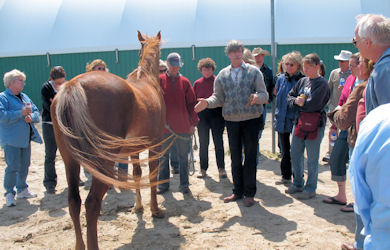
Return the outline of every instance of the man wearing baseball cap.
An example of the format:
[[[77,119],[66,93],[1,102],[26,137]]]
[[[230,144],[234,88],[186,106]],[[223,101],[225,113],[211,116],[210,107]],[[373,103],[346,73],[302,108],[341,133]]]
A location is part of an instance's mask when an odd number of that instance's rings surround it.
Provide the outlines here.
[[[176,135],[175,145],[177,154],[179,161],[180,184],[179,189],[182,193],[189,193],[188,162],[188,152],[190,140],[190,134],[194,133],[194,128],[199,121],[198,114],[194,111],[194,107],[197,102],[194,91],[190,82],[187,78],[181,75],[179,71],[183,64],[181,57],[178,53],[174,52],[168,55],[167,60],[167,64],[168,68],[167,72],[159,75],[160,84],[164,98],[166,109],[166,121],[167,127],[165,131],[164,139],[168,137],[173,133]],[[158,176],[159,181],[169,179],[170,172],[169,169],[169,152],[168,150],[160,160],[160,164]],[[169,182],[158,184],[159,194],[165,193],[169,188]],[[171,144],[171,140],[169,140],[163,144],[163,150]]]
[[[334,59],[338,61],[339,68],[332,70],[328,81],[330,89],[330,98],[328,102],[329,111],[333,111],[338,105],[339,100],[343,86],[346,80],[351,73],[349,69],[349,60],[352,55],[352,52],[345,50],[341,50],[339,55],[334,55]],[[329,148],[327,153],[322,160],[329,163],[331,153],[333,149],[330,143],[330,137],[333,132],[338,129],[332,125],[331,129],[329,130],[329,134],[328,138],[329,140]]]

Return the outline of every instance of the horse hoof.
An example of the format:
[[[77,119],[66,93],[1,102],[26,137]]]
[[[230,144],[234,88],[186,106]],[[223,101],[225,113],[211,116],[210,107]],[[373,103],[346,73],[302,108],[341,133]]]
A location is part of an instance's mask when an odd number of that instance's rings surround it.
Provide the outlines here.
[[[143,206],[140,207],[136,208],[138,207],[134,207],[133,211],[136,213],[142,213],[144,210]]]
[[[165,217],[164,213],[160,210],[159,210],[155,212],[152,212],[152,216],[153,218],[157,218],[160,219]]]

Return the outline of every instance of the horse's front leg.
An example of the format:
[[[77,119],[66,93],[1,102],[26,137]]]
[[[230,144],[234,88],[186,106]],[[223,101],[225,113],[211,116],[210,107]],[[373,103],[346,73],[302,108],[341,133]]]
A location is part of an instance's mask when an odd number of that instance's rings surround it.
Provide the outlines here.
[[[98,249],[97,221],[100,214],[102,200],[104,196],[108,189],[108,185],[101,182],[95,178],[93,178],[89,193],[85,205],[86,210],[87,228],[87,241],[88,249]]]
[[[140,166],[139,159],[139,155],[132,155],[131,158],[137,162],[132,164],[133,166],[133,176],[136,183],[139,184],[142,174],[142,170]],[[143,209],[142,200],[140,192],[140,187],[137,185],[136,190],[136,204],[134,210],[135,213],[143,212]]]
[[[157,199],[157,179],[159,163],[159,160],[149,161],[149,176],[151,187],[151,205],[150,203],[151,208],[152,216],[156,218],[163,218],[164,214],[161,209],[158,208]],[[153,158],[156,154],[151,150],[149,150],[149,159]],[[156,151],[159,152],[159,150]]]

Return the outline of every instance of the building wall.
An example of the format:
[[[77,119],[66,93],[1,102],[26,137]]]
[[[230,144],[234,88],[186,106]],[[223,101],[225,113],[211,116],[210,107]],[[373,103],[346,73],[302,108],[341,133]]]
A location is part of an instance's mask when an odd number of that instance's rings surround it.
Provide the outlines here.
[[[119,51],[119,62],[117,65],[114,51],[105,52],[83,53],[66,54],[50,55],[50,66],[47,65],[47,60],[46,55],[18,57],[6,57],[0,58],[0,70],[1,78],[7,72],[15,68],[25,72],[27,78],[24,92],[30,96],[39,109],[41,109],[41,102],[40,91],[42,83],[46,81],[49,76],[50,68],[57,65],[62,65],[67,73],[67,79],[70,79],[77,75],[85,72],[86,63],[98,58],[100,58],[106,62],[110,72],[124,78],[137,67],[139,59],[138,54],[138,50],[130,51]],[[197,64],[200,58],[209,57],[214,59],[217,65],[216,73],[230,63],[224,52],[224,46],[216,47],[195,47],[195,60],[193,60],[192,48],[161,49],[161,58],[166,59],[167,55],[174,51],[179,53],[182,57],[184,65],[180,72],[192,82],[202,76],[197,69]],[[338,63],[334,60],[333,56],[339,54],[340,50],[344,49],[349,50],[354,53],[358,50],[351,44],[305,44],[297,45],[277,45],[277,63],[283,55],[291,51],[296,50],[301,52],[303,56],[312,52],[316,52],[324,62],[326,66],[326,77],[330,75],[331,70],[338,67]],[[271,57],[265,57],[265,63],[272,67]],[[270,51],[270,45],[260,46]],[[0,87],[0,91],[4,90],[3,83]],[[258,46],[246,46],[250,49]]]

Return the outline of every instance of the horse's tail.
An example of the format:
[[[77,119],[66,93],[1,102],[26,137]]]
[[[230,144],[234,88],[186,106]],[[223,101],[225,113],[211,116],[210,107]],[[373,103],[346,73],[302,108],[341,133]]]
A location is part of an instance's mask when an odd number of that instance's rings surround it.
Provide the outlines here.
[[[97,127],[89,113],[88,103],[85,90],[77,79],[70,82],[63,87],[56,96],[55,101],[55,119],[57,120],[58,128],[63,135],[64,143],[72,157],[84,167],[90,173],[101,181],[109,185],[114,185],[123,189],[127,189],[147,187],[159,184],[157,183],[150,183],[149,178],[145,177],[136,180],[129,178],[127,179],[133,181],[123,181],[119,180],[117,172],[112,165],[106,163],[119,162],[125,162],[130,152],[134,155],[146,150],[154,150],[163,144],[165,140],[153,145],[149,138],[145,137],[121,138],[107,133]],[[157,161],[165,151],[163,152],[158,152],[148,161]],[[131,163],[139,163],[143,160],[132,160]],[[152,174],[157,176],[157,170]]]

